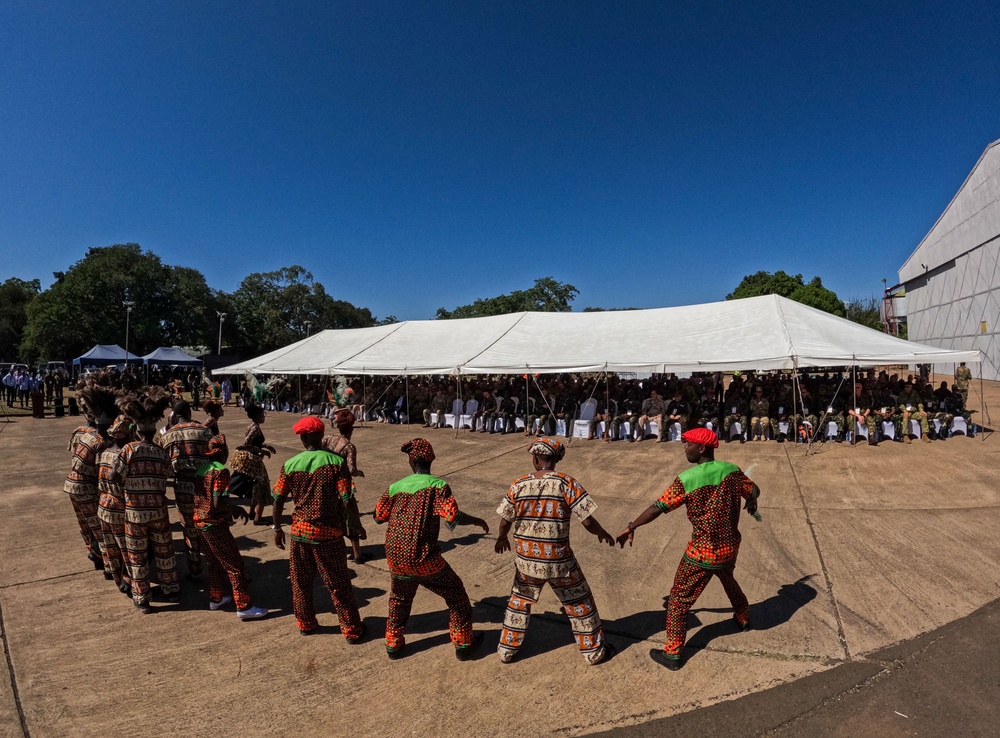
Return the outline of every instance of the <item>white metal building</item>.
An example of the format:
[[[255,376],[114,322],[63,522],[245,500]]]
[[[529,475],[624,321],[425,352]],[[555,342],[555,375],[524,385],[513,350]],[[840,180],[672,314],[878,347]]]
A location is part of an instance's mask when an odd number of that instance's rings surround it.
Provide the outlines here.
[[[1000,380],[1000,233],[1000,140],[988,146],[946,209],[899,271],[899,277],[906,290],[906,310],[909,340],[950,349],[970,350],[978,349],[984,353],[980,371],[985,379]]]

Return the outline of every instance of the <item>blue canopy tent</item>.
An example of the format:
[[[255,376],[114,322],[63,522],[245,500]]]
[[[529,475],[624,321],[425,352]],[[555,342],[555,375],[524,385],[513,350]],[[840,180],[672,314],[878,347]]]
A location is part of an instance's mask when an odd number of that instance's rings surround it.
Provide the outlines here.
[[[116,365],[124,365],[126,361],[139,363],[143,360],[140,356],[127,352],[117,344],[107,345],[98,344],[79,357],[75,358],[72,362],[74,368],[78,367],[82,370],[89,367]]]
[[[146,365],[203,366],[202,360],[190,355],[178,348],[165,347],[161,347],[141,358]]]

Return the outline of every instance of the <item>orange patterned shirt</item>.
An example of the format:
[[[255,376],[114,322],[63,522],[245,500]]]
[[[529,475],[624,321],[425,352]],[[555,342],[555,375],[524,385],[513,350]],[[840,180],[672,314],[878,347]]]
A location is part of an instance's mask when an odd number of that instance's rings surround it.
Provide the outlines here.
[[[501,518],[512,523],[517,568],[522,574],[539,579],[563,578],[578,567],[569,542],[571,515],[583,521],[597,509],[597,505],[582,486],[573,477],[554,471],[539,477],[529,474],[517,479],[511,486],[497,511]]]

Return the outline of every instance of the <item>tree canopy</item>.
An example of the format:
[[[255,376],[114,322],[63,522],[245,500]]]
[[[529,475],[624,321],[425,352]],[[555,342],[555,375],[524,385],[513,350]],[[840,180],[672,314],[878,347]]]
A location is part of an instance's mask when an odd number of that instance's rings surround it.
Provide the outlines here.
[[[211,308],[213,297],[202,275],[191,268],[165,266],[157,255],[143,250],[137,243],[90,248],[84,257],[65,272],[55,272],[56,282],[27,306],[27,320],[21,344],[21,356],[32,361],[79,355],[95,343],[128,345],[129,352],[142,354],[164,344],[206,345],[206,314]],[[124,302],[134,303],[130,316]]]
[[[39,279],[27,281],[12,277],[0,284],[0,358],[6,361],[12,361],[18,358],[21,339],[27,320],[27,306],[41,291]]]
[[[442,307],[437,310],[436,317],[442,319],[471,318],[506,314],[529,311],[542,312],[567,312],[571,310],[571,303],[580,291],[572,285],[559,282],[551,277],[536,278],[532,287],[491,298],[478,299],[472,304],[457,307],[450,311]]]
[[[842,317],[846,317],[846,311],[843,303],[833,291],[823,286],[821,278],[816,275],[809,283],[805,283],[801,274],[789,275],[780,270],[774,273],[762,271],[744,277],[734,291],[726,296],[727,300],[746,298],[770,294],[775,294],[830,313]]]
[[[301,266],[294,265],[276,271],[249,274],[231,296],[230,302],[235,324],[246,345],[253,345],[255,351],[266,352],[304,338],[312,332],[326,329],[367,327],[377,324],[368,308],[358,308],[348,302],[335,299],[327,293],[322,283],[314,281],[313,275]]]

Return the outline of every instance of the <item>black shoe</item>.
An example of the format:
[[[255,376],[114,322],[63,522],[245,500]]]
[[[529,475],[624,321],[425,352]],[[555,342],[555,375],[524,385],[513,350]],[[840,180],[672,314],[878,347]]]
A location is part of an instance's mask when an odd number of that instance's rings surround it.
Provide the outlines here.
[[[612,659],[617,653],[617,649],[610,642],[604,641],[604,654],[600,660],[592,663],[591,665],[594,666],[605,663]]]
[[[404,650],[406,646],[402,646],[391,650],[387,648],[386,652],[387,656],[390,660],[397,660],[403,657],[405,654]]]
[[[142,614],[149,614],[153,611],[149,604],[141,604],[135,603],[135,608]]]
[[[745,442],[745,438],[741,436],[739,439],[739,442],[742,446]]]
[[[469,660],[478,647],[482,644],[484,637],[483,632],[475,632],[472,637],[471,644],[464,647],[456,647],[455,652],[456,658],[460,661],[465,661]]]
[[[671,658],[661,649],[653,648],[649,653],[652,660],[672,671],[677,671],[682,667],[682,662],[680,658]]]
[[[93,564],[95,570],[103,570],[104,568],[103,560],[100,556],[95,554],[92,552],[88,554],[88,558]]]
[[[740,623],[734,615],[733,620],[738,630],[743,631],[747,631],[753,628],[750,621],[749,616],[745,623]]]
[[[107,580],[113,580],[113,575],[110,573],[105,571],[104,574],[104,578]]]
[[[187,580],[193,583],[201,583],[201,572],[189,572],[184,576]]]
[[[319,628],[313,628],[308,630],[304,630],[300,629],[298,634],[301,636],[309,636],[318,632]]]
[[[869,437],[868,441],[868,445],[872,446],[876,446],[878,445],[878,441],[874,438],[873,437]]]

